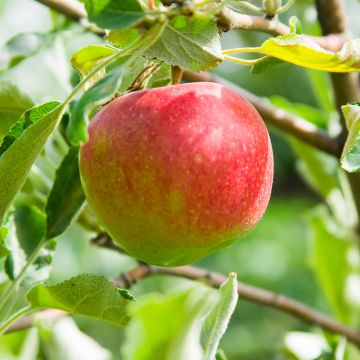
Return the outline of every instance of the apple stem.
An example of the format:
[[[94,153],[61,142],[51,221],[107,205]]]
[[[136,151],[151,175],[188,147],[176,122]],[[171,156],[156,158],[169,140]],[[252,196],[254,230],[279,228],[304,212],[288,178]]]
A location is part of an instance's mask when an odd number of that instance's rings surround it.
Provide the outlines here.
[[[180,83],[182,79],[183,73],[183,69],[176,65],[171,67],[172,77],[172,84],[175,85],[180,84]]]

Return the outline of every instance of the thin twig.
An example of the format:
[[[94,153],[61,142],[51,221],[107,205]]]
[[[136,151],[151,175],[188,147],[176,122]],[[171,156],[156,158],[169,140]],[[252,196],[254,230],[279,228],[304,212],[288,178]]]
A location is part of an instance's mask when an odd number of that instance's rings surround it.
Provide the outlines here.
[[[282,35],[289,33],[290,31],[289,27],[278,20],[271,19],[267,19],[263,17],[237,13],[227,8],[223,8],[217,15],[218,23],[219,27],[222,31],[237,30],[255,31],[262,32],[275,36]],[[83,24],[85,28],[99,35],[105,35],[104,31],[89,24],[86,17],[86,13],[82,5],[77,0],[35,0],[69,17],[70,18]],[[337,35],[321,36],[323,37],[306,36],[327,50],[338,51],[342,46],[345,40],[345,36],[342,34],[335,34]]]
[[[199,73],[195,73],[184,71],[184,79],[188,81],[206,81],[219,83],[231,88],[249,100],[261,115],[267,123],[290,134],[303,141],[329,154],[336,156],[340,154],[340,148],[337,139],[331,136],[311,123],[302,118],[288,113],[272,105],[266,101],[222,78],[212,74],[203,72]]]
[[[279,294],[274,293],[266,290],[248,285],[243,283],[238,283],[238,294],[243,299],[273,308],[289,314],[307,322],[318,325],[325,330],[343,335],[351,342],[359,346],[360,344],[360,333],[353,329],[345,326],[333,320],[329,317],[299,302]],[[206,283],[210,286],[216,288],[220,287],[227,279],[222,275],[192,266],[187,266],[175,268],[166,268],[144,264],[140,264],[139,266],[124,274],[114,281],[116,285],[122,287],[129,288],[140,280],[154,274],[167,275],[175,276],[198,281],[202,281]]]
[[[301,303],[279,294],[274,293],[269,291],[242,283],[238,283],[238,293],[241,298],[246,300],[273,308],[291,315],[307,322],[318,325],[325,330],[343,335],[351,342],[359,346],[360,344],[360,333],[333,320],[327,316]],[[219,288],[227,279],[222,275],[199,268],[191,266],[187,266],[175,268],[167,268],[149,265],[142,263],[133,269],[120,275],[114,282],[115,285],[122,288],[128,289],[141,280],[152,275],[169,275],[203,282],[214,288]],[[32,316],[27,316],[15,322],[7,331],[7,333],[23,330],[32,327],[36,319],[45,319],[53,321],[70,314],[65,312],[56,310],[44,310]]]

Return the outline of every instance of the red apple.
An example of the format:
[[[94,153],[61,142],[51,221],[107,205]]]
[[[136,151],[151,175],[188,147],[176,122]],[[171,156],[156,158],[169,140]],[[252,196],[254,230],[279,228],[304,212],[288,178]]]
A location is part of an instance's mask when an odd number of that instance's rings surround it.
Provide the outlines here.
[[[215,83],[192,83],[135,92],[116,98],[97,113],[89,127],[89,141],[81,147],[80,166],[83,186],[90,206],[103,226],[117,243],[131,255],[145,262],[165,266],[178,266],[193,262],[236,241],[256,225],[267,207],[271,191],[273,174],[273,159],[271,143],[265,126],[260,116],[249,102],[233,91]]]

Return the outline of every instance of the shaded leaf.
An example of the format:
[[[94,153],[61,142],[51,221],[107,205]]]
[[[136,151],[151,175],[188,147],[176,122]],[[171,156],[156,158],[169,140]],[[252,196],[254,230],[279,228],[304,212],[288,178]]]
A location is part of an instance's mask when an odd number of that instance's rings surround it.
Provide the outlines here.
[[[80,179],[79,166],[78,162],[79,154],[79,148],[75,147],[71,147],[68,152],[57,171],[54,183],[48,198],[46,206],[47,222],[46,238],[53,238],[63,233],[70,224],[73,218],[79,210],[84,202],[85,198]]]
[[[102,276],[89,274],[89,275],[84,274],[69,279],[57,285],[38,285],[34,287],[28,292],[26,297],[28,302],[34,309],[53,308],[66,311],[73,314],[84,315],[93,317],[115,323],[119,325],[126,325],[129,319],[127,310],[128,304],[132,301],[123,297],[112,283]]]
[[[349,104],[342,107],[343,112],[348,130],[348,137],[345,144],[342,154],[341,159],[341,165],[343,169],[349,172],[356,172],[360,171],[360,103]]]
[[[240,49],[240,52],[253,52],[271,56],[296,65],[312,69],[330,72],[357,72],[360,68],[360,38],[346,42],[343,47],[339,52],[331,52],[322,48],[314,42],[303,36],[295,34],[286,34],[275,38],[271,38],[267,40],[259,47]],[[233,51],[226,51],[225,53],[229,54]]]
[[[0,148],[0,223],[6,211],[24,183],[33,163],[39,154],[56,125],[64,109],[56,103],[52,102],[43,105],[30,110],[25,114],[23,118],[10,129],[9,134],[4,140]],[[12,130],[16,128],[16,132]]]
[[[258,61],[253,66],[252,65],[251,72],[255,74],[259,74],[264,72],[267,70],[272,67],[283,63],[283,61],[274,57],[269,56],[265,56],[265,57]]]
[[[14,214],[14,218],[16,229],[16,235],[18,240],[21,247],[24,251],[27,256],[31,255],[38,245],[44,239],[45,233],[46,219],[45,214],[36,208],[34,207],[24,206],[17,209]]]
[[[223,61],[223,56],[221,52],[221,46],[220,37],[216,23],[212,18],[191,18],[184,16],[177,16],[167,25],[159,38],[155,43],[145,54],[148,58],[156,58],[170,65],[176,65],[186,70],[194,71],[209,70],[216,67],[219,63]]]
[[[7,81],[0,81],[0,141],[7,133],[10,128],[20,117],[25,111],[33,106],[32,100],[16,86],[11,83]]]
[[[219,290],[220,298],[218,302],[207,316],[206,320],[202,329],[201,336],[201,341],[204,351],[204,360],[214,360],[217,352],[220,341],[226,330],[231,317],[235,309],[238,300],[237,283],[237,277],[235,273],[229,275],[227,282],[222,285]]]
[[[70,142],[74,146],[79,146],[81,142],[87,141],[87,132],[86,127],[90,119],[92,113],[97,110],[100,105],[107,102],[113,97],[121,82],[121,68],[116,68],[108,73],[105,77],[100,80],[95,84],[86,92],[82,96],[76,103],[71,106],[70,111],[70,120],[67,129],[67,136]]]
[[[141,18],[144,14],[142,8],[137,0],[81,0],[85,5],[88,15],[90,21],[96,23],[99,27],[107,29],[120,28],[127,27]]]

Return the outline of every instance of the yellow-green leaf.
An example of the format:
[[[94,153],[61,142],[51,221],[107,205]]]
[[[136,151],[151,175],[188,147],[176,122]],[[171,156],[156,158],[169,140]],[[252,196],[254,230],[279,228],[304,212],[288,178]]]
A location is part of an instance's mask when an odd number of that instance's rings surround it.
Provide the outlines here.
[[[270,39],[264,42],[260,47],[235,49],[224,51],[224,54],[230,54],[240,52],[253,52],[274,57],[287,62],[300,66],[316,70],[320,70],[330,72],[355,72],[360,71],[360,38],[346,42],[343,47],[339,52],[332,52],[324,49],[314,42],[303,36],[295,34],[288,34]]]

